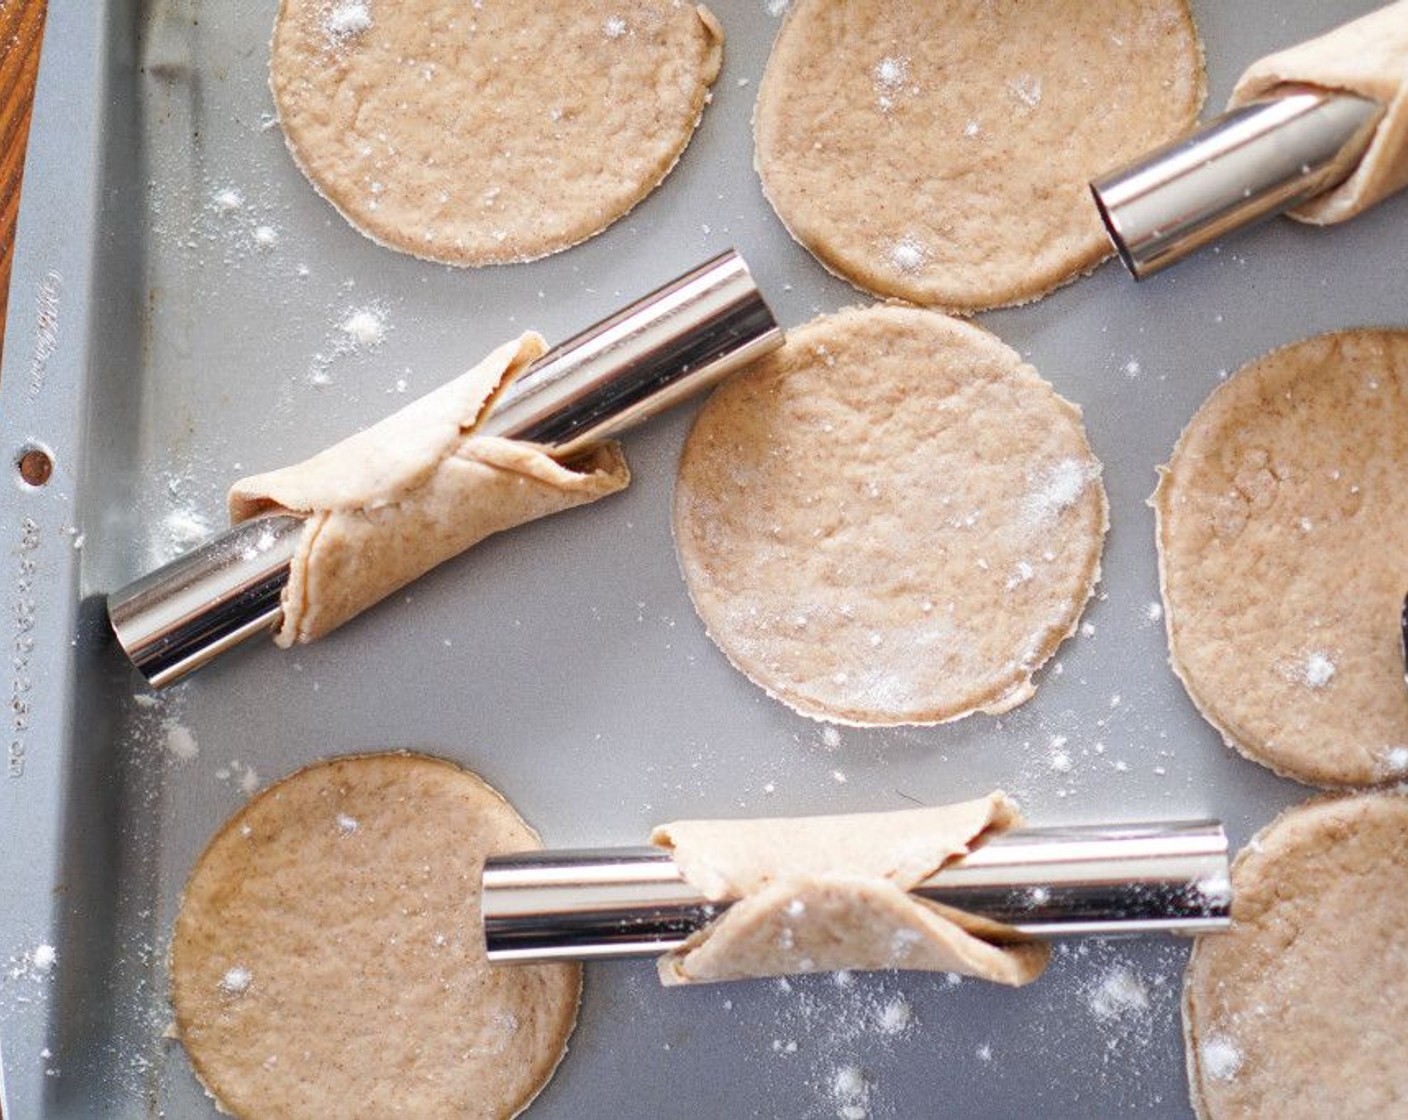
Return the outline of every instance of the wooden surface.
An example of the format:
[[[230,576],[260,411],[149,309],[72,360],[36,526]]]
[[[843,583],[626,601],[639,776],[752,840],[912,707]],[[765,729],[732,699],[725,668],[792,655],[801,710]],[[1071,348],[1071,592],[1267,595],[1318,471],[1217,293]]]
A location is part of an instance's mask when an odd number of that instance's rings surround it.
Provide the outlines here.
[[[4,326],[24,157],[40,51],[40,42],[46,9],[46,0],[0,0],[0,348],[3,344]]]

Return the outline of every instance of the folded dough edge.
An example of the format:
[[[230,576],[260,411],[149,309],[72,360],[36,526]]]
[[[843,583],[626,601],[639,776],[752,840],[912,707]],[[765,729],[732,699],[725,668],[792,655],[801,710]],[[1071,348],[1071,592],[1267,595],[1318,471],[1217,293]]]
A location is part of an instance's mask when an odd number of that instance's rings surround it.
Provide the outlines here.
[[[1398,1],[1309,41],[1268,56],[1252,64],[1239,79],[1229,102],[1229,110],[1264,95],[1278,86],[1297,83],[1360,94],[1380,101],[1386,108],[1369,148],[1346,182],[1288,212],[1292,218],[1320,226],[1350,219],[1408,184],[1408,0]]]
[[[670,850],[685,880],[714,902],[733,900],[726,911],[659,960],[659,976],[666,986],[817,971],[899,969],[954,972],[1019,987],[1042,973],[1050,953],[1045,943],[1016,939],[998,945],[974,936],[938,906],[907,893],[949,860],[970,850],[978,839],[1021,824],[1017,808],[1000,790],[980,799],[948,806],[894,812],[747,821],[680,821],[655,828],[651,842]]]
[[[294,514],[305,519],[282,602],[284,618],[274,638],[282,648],[317,639],[444,561],[494,533],[617,492],[629,483],[629,470],[618,444],[606,443],[563,467],[540,445],[473,434],[492,402],[547,349],[540,335],[530,332],[497,348],[472,369],[388,417],[298,464],[240,479],[227,497],[232,525],[265,513]]]

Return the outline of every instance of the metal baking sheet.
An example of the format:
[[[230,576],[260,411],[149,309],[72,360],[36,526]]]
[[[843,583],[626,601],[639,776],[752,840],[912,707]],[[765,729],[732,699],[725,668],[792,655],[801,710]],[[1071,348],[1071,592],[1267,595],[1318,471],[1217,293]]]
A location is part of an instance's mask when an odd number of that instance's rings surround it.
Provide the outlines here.
[[[6,1117],[213,1115],[167,1027],[165,952],[181,883],[212,830],[255,788],[320,756],[396,746],[432,751],[467,764],[505,792],[552,845],[633,844],[670,817],[886,809],[1009,789],[1035,824],[1206,815],[1224,818],[1236,843],[1307,791],[1233,755],[1198,717],[1166,665],[1148,495],[1179,430],[1224,372],[1272,347],[1331,327],[1404,322],[1403,196],[1334,231],[1277,222],[1136,287],[1114,264],[1030,307],[980,317],[1083,408],[1113,506],[1103,581],[1082,630],[1045,670],[1037,698],[1014,713],[932,729],[831,731],[788,712],[732,670],[701,632],[678,573],[668,529],[669,497],[689,406],[626,439],[637,480],[625,495],[493,539],[312,648],[289,655],[259,642],[152,701],[106,635],[100,597],[221,522],[223,488],[237,474],[300,458],[458,372],[503,338],[531,325],[558,340],[726,246],[742,249],[786,325],[862,299],[791,242],[761,196],[751,159],[750,110],[781,6],[764,0],[714,0],[729,36],[724,70],[697,137],[668,181],[624,220],[582,247],[531,265],[459,272],[383,251],[346,226],[295,171],[273,119],[265,65],[275,2],[203,5],[196,0],[50,0],[0,387],[6,452],[43,445],[57,464],[47,487],[0,487],[8,718],[6,777],[0,783],[0,1052]],[[1046,978],[1022,992],[927,975],[864,975],[661,991],[648,961],[592,965],[570,1055],[531,1112],[534,1117],[837,1116],[836,1074],[858,1069],[873,1116],[1188,1115],[1177,1005],[1186,944],[1153,939],[1064,944]],[[1246,61],[1369,9],[1366,2],[1199,0],[1213,107]],[[368,308],[385,324],[380,344],[351,344],[339,324]]]

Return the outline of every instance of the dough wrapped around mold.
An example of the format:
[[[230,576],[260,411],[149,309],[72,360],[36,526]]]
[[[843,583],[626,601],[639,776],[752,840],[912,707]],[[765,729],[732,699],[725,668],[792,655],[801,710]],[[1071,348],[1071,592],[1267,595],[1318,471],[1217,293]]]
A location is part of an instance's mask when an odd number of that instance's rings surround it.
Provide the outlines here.
[[[1016,806],[1000,790],[980,799],[947,806],[877,813],[734,821],[679,821],[656,828],[651,842],[669,849],[685,880],[712,902],[730,902],[725,912],[659,961],[660,980],[668,986],[822,971],[897,969],[952,972],[1018,987],[1039,977],[1049,957],[1049,947],[989,922],[982,922],[908,893],[948,862],[970,851],[985,838],[1021,824]]]
[[[1408,184],[1408,0],[1400,0],[1333,30],[1320,37],[1264,57],[1250,66],[1237,82],[1228,108],[1234,108],[1276,92],[1278,87],[1296,84],[1352,93],[1379,101],[1386,109],[1366,153],[1348,179],[1335,188],[1288,212],[1290,216],[1308,224],[1325,225],[1350,220]]]
[[[269,513],[301,516],[305,522],[283,596],[283,618],[274,640],[284,648],[320,638],[395,591],[492,534],[615,493],[629,484],[629,470],[619,445],[607,441],[564,466],[539,444],[475,434],[496,398],[546,350],[542,337],[530,332],[495,349],[474,368],[376,424],[295,465],[243,478],[228,493],[232,524]]]

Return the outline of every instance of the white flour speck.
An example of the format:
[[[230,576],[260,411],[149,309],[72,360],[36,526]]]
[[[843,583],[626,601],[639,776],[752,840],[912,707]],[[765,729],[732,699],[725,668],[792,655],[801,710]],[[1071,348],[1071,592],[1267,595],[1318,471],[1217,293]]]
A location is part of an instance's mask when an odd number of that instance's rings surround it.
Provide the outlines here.
[[[916,272],[923,267],[928,258],[928,251],[924,244],[911,234],[907,234],[891,246],[889,254],[891,263],[898,271],[908,274]]]
[[[336,818],[336,824],[340,832],[344,834],[350,834],[356,832],[359,827],[359,823],[357,819],[349,815],[339,813]]]
[[[984,1043],[977,1047],[976,1052],[976,1057],[983,1062],[991,1062],[993,1058],[993,1053],[990,1044]]]
[[[1160,602],[1155,601],[1148,604],[1146,611],[1146,618],[1149,623],[1156,623],[1162,620],[1163,614],[1163,608]]]
[[[168,753],[175,758],[184,761],[188,761],[197,757],[199,753],[199,746],[193,734],[187,726],[174,719],[168,719],[165,724],[163,745]]]
[[[908,77],[909,69],[909,58],[888,56],[881,59],[873,68],[872,75],[876,86],[883,90],[894,91],[904,84]]]
[[[249,969],[236,965],[227,970],[219,981],[219,987],[227,993],[234,995],[242,994],[247,991],[252,981],[252,976]]]
[[[253,231],[253,237],[257,247],[264,249],[271,248],[277,243],[279,237],[278,231],[274,227],[267,225],[260,225]]]
[[[1109,971],[1099,983],[1087,994],[1087,1005],[1096,1018],[1103,1021],[1109,1021],[1144,1012],[1149,1009],[1150,1003],[1147,989],[1143,982],[1125,967],[1116,967]]]
[[[836,1115],[843,1120],[864,1120],[869,1114],[870,1087],[863,1072],[855,1065],[845,1065],[834,1069],[830,1083],[831,1095],[836,1108]]]
[[[1193,885],[1199,895],[1211,906],[1224,906],[1231,902],[1232,894],[1232,886],[1227,874],[1218,874],[1194,881]]]
[[[618,16],[613,16],[606,19],[602,25],[602,31],[606,38],[616,40],[627,34],[628,26],[625,20]]]
[[[375,309],[364,308],[351,312],[339,326],[354,345],[372,347],[377,345],[384,339],[386,327],[383,318]]]
[[[1138,377],[1141,371],[1141,365],[1138,360],[1131,358],[1123,365],[1123,371],[1126,376],[1132,379]]]
[[[877,1024],[882,1032],[889,1035],[901,1034],[913,1024],[913,1011],[911,1005],[901,996],[895,996],[878,1010]]]
[[[981,130],[979,122],[975,120],[971,120],[966,123],[964,130],[964,136],[971,138],[978,136]]]
[[[840,746],[842,739],[839,731],[835,726],[829,725],[825,725],[821,732],[821,738],[824,745],[830,749],[834,749]]]
[[[244,203],[244,196],[239,190],[232,187],[227,187],[216,192],[212,199],[213,204],[218,211],[225,212],[230,212],[241,208]]]
[[[372,18],[369,4],[364,0],[343,0],[330,10],[324,20],[324,29],[327,35],[335,39],[341,39],[364,32],[372,26]]]
[[[1317,689],[1322,688],[1329,684],[1335,673],[1336,669],[1335,665],[1325,653],[1318,651],[1312,651],[1307,657],[1303,672],[1304,681],[1309,687]]]
[[[1381,769],[1389,776],[1408,774],[1408,746],[1395,746],[1386,750],[1381,757]]]
[[[171,556],[187,551],[211,536],[213,531],[210,522],[196,510],[188,508],[177,508],[168,513],[162,520],[162,527],[165,538],[161,545],[164,554]]]
[[[1213,1035],[1204,1040],[1200,1046],[1199,1055],[1203,1071],[1210,1079],[1225,1081],[1234,1079],[1243,1064],[1243,1056],[1240,1050],[1230,1039],[1220,1035]]]
[[[1037,489],[1027,495],[1026,514],[1029,519],[1039,522],[1048,522],[1076,503],[1089,484],[1099,477],[1102,468],[1098,462],[1067,459],[1054,464],[1041,478],[1034,480]]]
[[[1028,74],[1023,74],[1018,77],[1007,82],[1007,89],[1010,94],[1028,108],[1036,108],[1042,100],[1042,78]]]
[[[47,973],[53,969],[57,962],[57,953],[55,948],[48,944],[40,944],[33,951],[31,959],[33,967],[40,972]]]
[[[1029,581],[1034,577],[1034,570],[1031,564],[1025,561],[1019,561],[1015,567],[1014,574],[1006,580],[1006,589],[1011,590]]]

